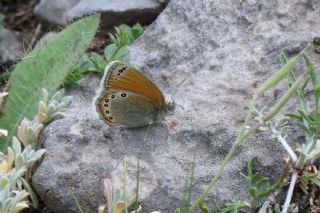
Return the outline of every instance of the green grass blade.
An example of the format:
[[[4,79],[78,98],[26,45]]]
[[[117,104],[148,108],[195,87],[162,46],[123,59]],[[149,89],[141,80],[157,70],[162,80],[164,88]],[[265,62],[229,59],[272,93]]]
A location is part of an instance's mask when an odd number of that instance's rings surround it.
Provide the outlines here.
[[[140,157],[138,154],[137,159],[137,170],[136,181],[136,185],[137,189],[136,190],[136,198],[135,203],[136,201],[135,206],[136,204],[135,209],[135,213],[138,213],[139,203],[139,194],[140,190],[139,192],[140,184],[139,186],[140,182]]]
[[[125,209],[124,207],[125,213],[128,213],[128,209],[127,196],[126,189],[127,191],[127,182],[126,177],[127,171],[126,160],[124,160],[124,168],[123,183],[123,199],[125,207]]]
[[[78,209],[80,213],[85,213],[85,212],[82,208],[78,200],[75,196],[73,192],[71,190],[70,192],[71,196],[73,199],[76,205],[76,206]]]
[[[36,114],[38,107],[38,103],[41,96],[41,89],[46,88],[50,95],[54,93],[63,82],[66,76],[71,72],[74,65],[81,57],[88,46],[91,42],[98,27],[100,16],[98,13],[73,23],[61,32],[57,34],[45,44],[29,53],[15,68],[10,79],[10,94],[3,111],[4,115],[0,120],[0,128],[7,129],[9,133],[7,138],[0,138],[0,151],[5,151],[7,146],[11,143],[12,136],[16,134],[17,128],[23,118],[33,119]]]
[[[312,61],[309,57],[308,55],[304,54],[304,59],[309,71],[310,75],[310,77],[314,93],[315,103],[315,109],[317,115],[320,111],[319,100],[320,102],[320,83],[317,77],[317,74],[314,65]],[[319,125],[315,125],[315,138],[318,138],[320,127]],[[318,124],[320,123],[320,119],[319,116],[315,116],[316,120],[315,122]]]
[[[194,158],[192,164],[190,178],[189,176],[190,182],[188,188],[188,195],[187,199],[188,209],[188,213],[191,213],[190,207],[191,203],[192,195],[192,188],[194,181],[194,177],[195,173],[194,175],[195,165],[195,155],[194,153]]]

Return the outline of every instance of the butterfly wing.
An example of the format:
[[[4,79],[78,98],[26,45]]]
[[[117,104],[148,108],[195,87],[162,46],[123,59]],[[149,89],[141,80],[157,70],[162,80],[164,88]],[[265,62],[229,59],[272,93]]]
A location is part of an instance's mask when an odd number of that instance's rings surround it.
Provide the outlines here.
[[[154,102],[149,99],[137,94],[129,92],[121,91],[112,92],[106,93],[97,98],[96,103],[97,110],[101,118],[107,123],[111,125],[118,125],[120,124],[132,127],[136,127],[143,126],[147,125],[155,121],[161,117],[161,111]]]
[[[119,61],[115,61],[106,68],[104,76],[102,80],[101,86],[101,90],[106,92],[110,91],[126,91],[140,95],[149,99],[155,103],[159,108],[163,109],[165,106],[165,100],[163,95],[156,85],[143,74],[133,67],[123,62]]]

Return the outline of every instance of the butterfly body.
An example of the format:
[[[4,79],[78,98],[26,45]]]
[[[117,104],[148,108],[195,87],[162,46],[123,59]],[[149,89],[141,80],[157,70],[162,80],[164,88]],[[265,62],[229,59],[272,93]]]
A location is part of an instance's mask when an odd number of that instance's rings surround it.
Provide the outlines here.
[[[123,125],[131,127],[136,127],[145,126],[151,123],[157,122],[163,118],[168,110],[168,106],[165,102],[162,92],[157,88],[153,82],[136,69],[124,62],[116,61],[107,66],[100,86],[100,90],[95,102],[97,111],[99,114],[101,119],[111,125]]]

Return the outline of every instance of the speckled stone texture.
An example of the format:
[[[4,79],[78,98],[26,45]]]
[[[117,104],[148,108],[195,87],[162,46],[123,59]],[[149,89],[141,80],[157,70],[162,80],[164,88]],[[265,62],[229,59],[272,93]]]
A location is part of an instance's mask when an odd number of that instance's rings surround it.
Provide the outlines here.
[[[27,45],[30,39],[29,36],[26,35],[22,33],[10,30],[5,29],[1,29],[3,30],[0,30],[0,65],[5,64],[12,63],[21,59],[24,55],[26,51],[24,45],[28,46]]]
[[[193,188],[193,199],[200,195],[213,176],[232,145],[246,115],[245,108],[256,88],[274,72],[279,69],[278,54],[283,50],[290,56],[296,54],[315,36],[319,35],[320,2],[315,0],[301,1],[296,0],[278,1],[201,0],[195,1],[172,0],[158,18],[130,48],[130,63],[139,68],[157,84],[165,94],[173,96],[176,104],[175,112],[167,116],[166,121],[144,128],[110,127],[100,120],[92,103],[100,78],[92,75],[82,81],[81,87],[68,92],[75,97],[72,104],[66,113],[66,117],[49,125],[44,132],[44,146],[48,151],[45,158],[33,177],[33,185],[46,204],[56,212],[77,212],[74,201],[70,195],[70,191],[74,193],[82,207],[89,212],[95,212],[100,204],[104,203],[102,183],[103,178],[110,177],[111,171],[121,171],[123,160],[127,158],[130,170],[128,175],[130,180],[135,180],[135,156],[139,155],[142,163],[141,178],[143,213],[155,210],[163,212],[173,212],[180,204],[183,194],[185,179],[195,155],[195,180]],[[247,198],[244,179],[238,173],[245,170],[248,160],[253,155],[259,155],[257,167],[260,172],[275,181],[279,178],[283,165],[283,150],[280,145],[269,139],[269,134],[260,134],[253,137],[240,146],[220,179],[208,197],[209,205],[215,199],[222,203]],[[261,103],[265,106],[272,106],[282,95],[288,84],[284,82],[264,96]],[[293,144],[298,140],[291,133],[288,140]],[[285,110],[294,109],[293,103]],[[177,86],[185,79],[183,86]]]
[[[167,3],[154,0],[79,0],[58,0],[54,1],[48,0],[41,0],[39,4],[35,7],[34,14],[37,17],[45,23],[51,25],[60,25],[65,26],[69,23],[84,16],[97,12],[100,12],[102,18],[100,30],[105,29],[109,29],[120,24],[128,24],[132,25],[138,22],[144,25],[149,24],[156,19],[156,18],[163,9]]]

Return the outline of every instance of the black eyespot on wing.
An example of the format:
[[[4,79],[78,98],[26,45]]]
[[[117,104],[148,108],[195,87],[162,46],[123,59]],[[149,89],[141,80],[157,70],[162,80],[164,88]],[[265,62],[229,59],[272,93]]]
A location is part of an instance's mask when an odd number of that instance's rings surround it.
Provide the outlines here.
[[[126,97],[128,95],[126,93],[122,93],[121,96],[122,97]]]
[[[105,111],[107,115],[108,114],[111,112],[107,110]]]
[[[104,107],[108,107],[108,104],[104,104]]]
[[[120,69],[119,69],[118,74],[119,76],[121,72],[122,74],[124,70],[125,71],[127,68],[127,67],[128,66],[123,67]]]
[[[115,119],[113,117],[109,117],[110,121],[111,120]]]
[[[115,95],[111,95],[111,98],[115,98]]]
[[[107,99],[105,99],[105,102],[108,103],[110,101]]]

